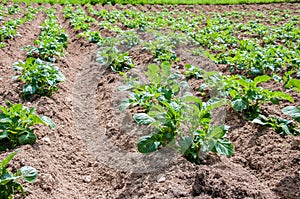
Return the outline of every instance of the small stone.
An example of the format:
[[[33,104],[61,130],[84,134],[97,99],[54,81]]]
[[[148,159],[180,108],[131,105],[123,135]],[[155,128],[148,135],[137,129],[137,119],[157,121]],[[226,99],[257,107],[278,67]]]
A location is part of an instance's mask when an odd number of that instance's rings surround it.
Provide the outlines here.
[[[42,137],[44,138],[40,139],[49,145],[51,144],[51,142],[50,138],[46,136],[47,137]]]
[[[160,183],[165,182],[166,178],[164,175],[165,174],[161,174],[157,176],[157,182],[158,182]]]
[[[84,182],[87,183],[91,182],[91,176],[87,176],[84,178]]]

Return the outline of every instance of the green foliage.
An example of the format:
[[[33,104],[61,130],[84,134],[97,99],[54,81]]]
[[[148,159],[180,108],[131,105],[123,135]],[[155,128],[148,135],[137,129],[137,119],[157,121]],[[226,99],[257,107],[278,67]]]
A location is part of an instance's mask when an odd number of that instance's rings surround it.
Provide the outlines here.
[[[124,45],[129,48],[131,48],[139,44],[140,44],[140,40],[139,36],[136,32],[132,31],[125,31],[120,34],[121,40],[120,44],[123,45]]]
[[[153,64],[149,65],[148,69],[145,74],[150,83],[145,84],[141,84],[140,82],[132,80],[128,80],[128,85],[120,87],[119,86],[119,90],[132,90],[133,92],[129,99],[124,99],[122,105],[122,109],[126,108],[130,105],[134,106],[138,105],[143,107],[147,110],[150,110],[153,105],[157,102],[171,102],[174,97],[178,95],[180,91],[188,88],[187,82],[181,80],[182,76],[178,73],[172,73],[170,63],[164,62],[159,66]]]
[[[52,63],[43,61],[31,57],[27,58],[25,63],[21,61],[14,64],[13,68],[22,74],[13,78],[19,79],[25,83],[25,85],[23,88],[23,96],[28,97],[34,94],[50,96],[55,92],[58,91],[58,83],[66,81],[64,75],[59,71],[57,67],[53,66]]]
[[[51,127],[51,129],[55,129],[55,124],[51,120],[51,119],[45,116],[39,117],[35,112],[35,108],[29,108],[25,107],[21,104],[13,104],[7,101],[8,107],[0,106],[1,113],[0,114],[0,150],[4,150],[14,148],[19,145],[32,144],[36,143],[36,136],[34,133],[34,129],[31,127],[38,124],[46,125]]]
[[[7,12],[9,15],[13,15],[21,12],[23,10],[16,4],[12,5],[9,5],[7,8]]]
[[[260,107],[267,102],[271,102],[275,104],[279,104],[279,99],[283,99],[292,102],[294,102],[293,98],[289,95],[283,92],[275,91],[271,91],[258,86],[259,83],[266,82],[272,79],[268,76],[257,76],[254,80],[248,79],[242,76],[229,76],[224,78],[224,87],[223,87],[226,92],[226,96],[230,97],[231,105],[233,109],[240,112],[244,111],[249,117],[249,119],[254,119],[259,115],[260,111]]]
[[[222,125],[213,127],[210,123],[212,118],[211,111],[216,108],[221,106],[223,102],[216,99],[212,99],[205,103],[184,90],[188,88],[187,82],[181,80],[184,76],[173,71],[169,62],[164,62],[159,66],[153,64],[148,66],[148,69],[145,74],[149,83],[143,84],[137,81],[129,79],[125,76],[128,85],[119,87],[119,90],[131,90],[130,98],[122,100],[119,110],[123,110],[130,106],[140,106],[144,107],[147,113],[137,113],[132,117],[139,125],[150,125],[153,130],[152,134],[141,137],[137,145],[139,152],[147,154],[158,150],[162,147],[170,147],[182,154],[189,160],[193,162],[200,163],[204,154],[210,151],[229,156],[233,155],[233,144],[224,138],[228,128]]]
[[[203,78],[202,70],[198,67],[194,66],[190,64],[187,64],[185,67],[186,69],[184,73],[187,78],[190,78],[195,77],[193,78],[199,79]]]
[[[219,101],[213,102],[212,101],[205,103],[198,98],[191,96],[186,96],[186,97],[169,102],[162,102],[153,106],[151,110],[147,114],[143,113],[134,114],[134,120],[139,124],[146,124],[154,127],[152,134],[140,138],[138,145],[138,150],[142,153],[150,153],[155,151],[162,147],[169,147],[184,155],[187,159],[193,162],[200,163],[205,153],[212,152],[216,152],[223,155],[232,156],[233,154],[233,145],[227,140],[224,137],[228,129],[225,125],[215,126],[210,125],[211,119],[211,110],[223,104]]]
[[[252,121],[254,122],[252,123],[256,123],[264,126],[268,126],[274,129],[274,131],[280,134],[287,135],[300,135],[300,128],[299,124],[298,127],[293,124],[292,121],[272,116],[266,117],[262,115],[260,115]]]
[[[70,23],[72,27],[74,27],[75,30],[79,30],[88,31],[90,30],[90,23],[95,23],[96,21],[95,19],[87,15],[86,14],[84,10],[78,6],[75,8],[78,8],[74,11],[71,5],[70,6],[69,4],[64,7],[63,12],[64,16],[66,19],[70,19]]]
[[[39,3],[47,3],[56,4],[54,3],[63,4],[85,4],[89,3],[93,5],[98,4],[135,4],[133,5],[140,4],[180,4],[178,5],[185,4],[233,4],[254,3],[264,3],[285,2],[297,2],[297,0],[150,0],[118,0],[29,0],[12,0],[15,2],[26,2],[30,3],[34,2]]]
[[[157,33],[158,34],[153,41],[145,42],[143,44],[144,48],[148,50],[153,54],[155,58],[153,61],[157,63],[160,63],[166,61],[170,62],[174,62],[180,60],[177,56],[175,52],[175,48],[177,43],[175,39],[175,42],[172,37],[171,38],[169,34],[168,36],[161,35]]]
[[[102,46],[103,46],[99,51],[99,52],[97,60],[100,64],[105,64],[106,66],[111,68],[114,72],[125,71],[130,69],[134,67],[134,64],[132,58],[130,57],[128,52],[123,52],[119,50],[118,50],[117,46],[119,41],[113,38],[105,38],[107,39],[101,41],[103,42],[98,44]]]
[[[21,168],[21,169],[14,173],[13,173],[7,169],[7,165],[11,160],[18,152],[17,150],[9,155],[1,162],[0,167],[0,194],[1,198],[6,199],[11,199],[15,198],[13,196],[18,193],[21,192],[24,197],[25,195],[24,189],[20,181],[22,178],[25,182],[32,183],[36,180],[38,176],[38,171],[34,168],[29,166],[25,166]]]
[[[38,47],[34,46],[27,46],[22,48],[27,51],[27,55],[31,57],[37,57],[41,59],[46,61],[55,62],[55,57],[53,56],[57,56],[59,57],[63,55],[64,48],[66,48],[68,44],[68,35],[67,35],[65,30],[61,28],[57,18],[53,9],[48,9],[46,12],[48,17],[44,22],[41,27],[41,32],[38,39],[36,41],[35,39],[35,44],[39,46]]]
[[[5,21],[0,29],[0,42],[2,42],[6,40],[7,39],[11,39],[16,36],[20,36],[17,31],[18,26],[19,26],[24,23],[33,19],[35,15],[40,9],[41,8],[36,8],[28,7],[27,9],[28,11],[24,16],[16,19],[12,19]],[[16,5],[17,6],[12,6],[8,7],[9,12],[16,13],[20,12],[20,10],[18,6]],[[3,44],[2,45],[3,47]]]
[[[283,113],[288,115],[294,119],[295,121],[300,122],[300,106],[297,107],[293,106],[288,106],[282,109],[282,111]]]

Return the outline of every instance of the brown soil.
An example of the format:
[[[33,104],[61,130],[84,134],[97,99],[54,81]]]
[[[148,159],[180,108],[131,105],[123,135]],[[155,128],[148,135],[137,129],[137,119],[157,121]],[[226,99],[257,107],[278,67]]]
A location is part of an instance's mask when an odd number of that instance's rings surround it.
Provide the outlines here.
[[[78,117],[84,118],[87,123],[91,120],[98,122],[98,131],[107,137],[106,141],[123,150],[131,152],[136,152],[136,142],[139,136],[130,136],[122,126],[123,122],[118,121],[112,105],[116,98],[122,98],[116,92],[116,87],[122,83],[122,76],[102,68],[94,61],[97,45],[89,43],[82,38],[78,39],[77,34],[70,26],[68,20],[63,19],[61,6],[55,4],[61,25],[67,30],[70,40],[65,56],[60,59],[57,64],[66,77],[67,81],[60,85],[60,90],[51,97],[37,97],[28,101],[22,100],[19,95],[21,87],[20,83],[11,79],[15,74],[11,67],[14,62],[26,59],[25,51],[20,51],[20,47],[32,44],[39,34],[39,26],[46,17],[41,13],[31,22],[23,24],[18,30],[23,36],[8,40],[5,48],[0,51],[0,101],[3,106],[6,99],[15,102],[21,102],[28,107],[37,107],[37,113],[48,116],[53,119],[58,127],[54,132],[45,127],[41,126],[36,129],[38,139],[36,144],[17,147],[20,151],[10,164],[12,170],[24,165],[34,166],[39,172],[38,181],[32,184],[26,184],[28,196],[25,198],[40,199],[49,198],[53,199],[62,198],[70,199],[83,198],[201,198],[272,198],[293,199],[300,198],[300,138],[291,136],[280,136],[271,129],[262,127],[245,121],[242,115],[235,113],[231,110],[227,110],[226,124],[231,126],[228,136],[235,146],[235,155],[230,158],[213,154],[207,154],[202,165],[195,165],[180,157],[174,157],[170,163],[149,173],[137,173],[120,170],[110,162],[102,162],[102,157],[96,156],[97,143],[90,144],[98,139],[97,135],[86,135],[79,132],[85,132],[86,123],[78,123]],[[264,5],[228,6],[197,6],[193,10],[208,12],[238,10],[259,10],[266,11],[275,9],[297,9],[298,4],[262,4]],[[151,55],[132,48],[131,53],[141,66],[151,59]],[[89,109],[82,113],[87,115],[78,115],[78,100],[88,107],[90,102],[94,103],[95,110],[94,118],[89,118]],[[86,70],[91,71],[95,69],[95,79],[83,79],[78,82],[78,75]],[[277,115],[282,107],[272,106],[264,108],[267,113]],[[91,83],[95,92],[87,90],[82,94],[77,89],[84,88],[84,83]],[[146,5],[137,9],[160,11],[162,6],[152,6]],[[203,57],[202,64],[198,61],[200,67],[206,67],[210,64]],[[295,105],[299,105],[299,93],[292,92],[296,100]],[[180,10],[191,9],[186,6],[174,6]],[[280,90],[277,84],[273,84],[270,89]],[[190,62],[189,57],[184,57],[183,61]],[[1,159],[9,153],[1,153]],[[197,81],[191,83],[196,88]],[[130,129],[139,128],[131,125]],[[127,4],[124,8],[131,8]],[[104,8],[112,8],[105,5]]]

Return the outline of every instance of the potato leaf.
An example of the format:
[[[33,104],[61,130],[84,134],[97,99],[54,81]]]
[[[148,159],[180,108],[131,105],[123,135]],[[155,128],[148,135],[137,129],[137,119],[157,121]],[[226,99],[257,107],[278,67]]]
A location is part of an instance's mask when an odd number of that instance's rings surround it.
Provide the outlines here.
[[[20,170],[23,178],[25,182],[27,182],[31,183],[35,181],[38,177],[38,173],[36,169],[30,166],[23,166]]]
[[[134,115],[133,118],[138,124],[143,124],[145,125],[150,124],[155,122],[156,120],[148,115],[149,114],[143,113],[138,113]]]
[[[300,106],[298,107],[292,106],[288,106],[282,109],[282,111],[283,113],[288,115],[292,117],[292,118],[298,122],[300,122]]]
[[[233,101],[232,102],[232,106],[234,109],[235,110],[241,112],[246,109],[247,109],[248,105],[248,102],[242,99],[237,99]]]
[[[227,155],[225,156],[231,157],[234,153],[234,149],[233,144],[229,141],[225,139],[219,139],[215,144],[215,150],[220,154]]]
[[[142,153],[150,153],[156,151],[160,145],[160,142],[158,142],[155,140],[154,140],[152,136],[143,136],[145,137],[141,137],[138,143],[138,151]]]

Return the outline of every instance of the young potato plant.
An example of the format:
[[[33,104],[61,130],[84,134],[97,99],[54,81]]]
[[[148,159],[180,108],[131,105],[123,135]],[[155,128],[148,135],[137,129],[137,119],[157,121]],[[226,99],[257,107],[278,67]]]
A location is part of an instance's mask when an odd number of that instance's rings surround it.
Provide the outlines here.
[[[14,104],[10,102],[7,102],[7,107],[0,106],[1,113],[0,111],[0,144],[1,142],[0,149],[1,151],[14,148],[19,145],[32,144],[36,143],[36,136],[34,133],[34,129],[31,127],[38,124],[49,126],[51,129],[55,129],[55,125],[49,117],[43,116],[38,116],[35,112],[35,108],[28,108],[20,104]]]
[[[219,100],[211,100],[205,103],[184,90],[188,88],[188,83],[180,79],[185,76],[172,72],[170,63],[164,61],[160,67],[153,64],[148,66],[148,70],[145,74],[149,82],[144,85],[137,81],[125,78],[128,83],[127,85],[119,87],[119,90],[131,90],[130,98],[123,100],[119,108],[123,110],[130,106],[141,106],[145,108],[146,113],[137,113],[132,117],[139,125],[150,125],[154,131],[149,135],[141,137],[137,145],[139,152],[147,154],[158,150],[162,147],[170,147],[182,154],[189,160],[196,163],[201,163],[204,154],[208,152],[217,152],[229,156],[233,155],[233,144],[224,138],[227,131],[226,127],[222,125],[213,127],[210,123],[212,118],[211,111],[224,103]]]
[[[131,90],[130,98],[123,100],[120,108],[122,110],[126,109],[130,105],[134,106],[138,105],[143,107],[147,110],[150,110],[153,105],[157,103],[164,102],[171,102],[179,93],[181,91],[188,88],[187,82],[180,80],[184,77],[178,73],[172,73],[171,66],[169,62],[164,62],[159,66],[153,64],[149,65],[147,70],[145,74],[149,82],[145,84],[141,84],[140,82],[132,80],[127,80],[127,85],[119,87],[119,90]]]
[[[28,12],[24,14],[24,17],[22,17],[15,19],[10,19],[12,20],[5,21],[0,29],[0,42],[2,42],[6,40],[7,39],[11,39],[19,34],[17,31],[18,26],[24,23],[33,19],[35,15],[40,9],[41,8],[36,8],[28,7]],[[2,47],[4,47],[3,45],[2,43]]]
[[[153,132],[149,135],[141,137],[138,143],[138,148],[139,152],[147,154],[158,150],[162,147],[169,147],[184,155],[189,161],[200,164],[205,154],[209,152],[213,152],[228,156],[232,156],[234,150],[231,142],[224,138],[229,127],[223,125],[217,126],[213,126],[210,124],[212,119],[211,110],[222,105],[222,101],[215,101],[211,100],[206,103],[202,102],[200,99],[193,96],[186,96],[180,99],[176,99],[169,103],[165,102],[155,105],[152,108],[148,113],[138,113],[133,116],[134,120],[139,124],[145,124],[154,127]]]
[[[260,108],[259,107],[267,102],[271,102],[274,104],[279,104],[279,99],[283,99],[292,102],[294,102],[293,98],[289,95],[285,93],[277,91],[271,91],[258,86],[259,83],[270,81],[271,77],[265,75],[263,76],[258,76],[253,79],[255,80],[248,79],[244,77],[240,76],[231,76],[225,79],[225,88],[231,98],[231,104],[234,110],[241,112],[244,110],[249,117],[249,119],[253,119],[257,117],[260,112]]]
[[[18,152],[17,150],[6,157],[0,164],[0,194],[1,198],[6,199],[13,199],[15,194],[21,193],[25,198],[25,193],[23,185],[21,184],[21,180],[25,181],[26,182],[31,183],[35,182],[38,176],[38,173],[36,169],[30,166],[24,166],[14,173],[7,169],[8,164],[11,160]]]
[[[252,121],[254,123],[273,128],[276,133],[283,135],[300,135],[300,127],[299,125],[297,126],[290,120],[285,119],[272,116],[265,117],[264,115],[260,115]]]
[[[52,9],[48,9],[46,13],[48,17],[44,22],[41,27],[41,32],[38,39],[33,42],[39,47],[33,46],[27,46],[23,48],[23,49],[27,51],[27,55],[31,57],[37,57],[41,59],[46,61],[55,62],[55,60],[54,56],[58,56],[59,57],[63,55],[64,48],[66,48],[68,44],[68,35],[67,35],[65,30],[61,28],[54,10]]]
[[[121,42],[117,39],[113,38],[107,38],[98,44],[103,47],[99,50],[97,61],[101,64],[104,64],[112,69],[112,71],[116,72],[125,71],[130,69],[134,67],[133,59],[129,56],[129,52],[123,52],[119,50],[118,51],[117,45]]]
[[[165,36],[159,36],[154,39],[156,40],[145,42],[143,44],[144,48],[149,51],[153,54],[155,58],[153,61],[157,63],[160,63],[165,61],[172,62],[179,60],[174,50],[175,49],[175,45],[171,42],[169,37]]]
[[[13,69],[20,72],[21,75],[13,77],[15,79],[19,79],[25,83],[25,85],[23,88],[23,97],[27,98],[28,97],[34,94],[49,96],[51,96],[54,92],[58,91],[58,84],[65,81],[64,75],[60,72],[58,68],[54,66],[49,62],[45,62],[39,59],[31,58],[33,57],[28,57],[25,63],[21,61],[14,64]]]
[[[279,104],[279,99],[287,100],[291,102],[294,102],[293,98],[289,95],[283,92],[276,91],[272,91],[259,86],[259,84],[265,82],[270,81],[271,77],[265,75],[256,77],[252,80],[240,75],[222,76],[217,73],[212,74],[206,74],[213,80],[208,83],[215,88],[218,88],[220,92],[228,98],[229,103],[235,111],[241,112],[245,112],[249,120],[252,120],[258,117],[260,113],[260,107],[266,103],[270,102],[274,104]]]

